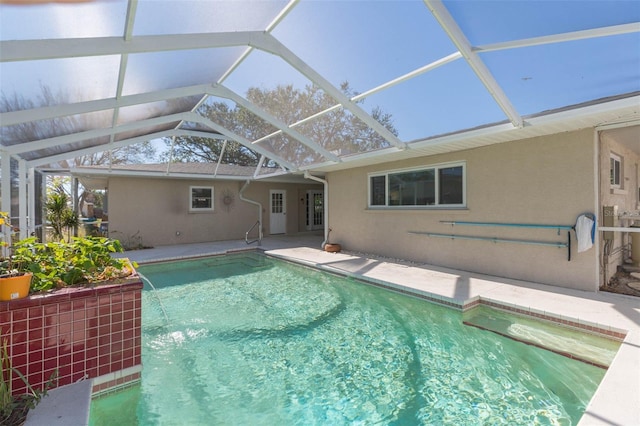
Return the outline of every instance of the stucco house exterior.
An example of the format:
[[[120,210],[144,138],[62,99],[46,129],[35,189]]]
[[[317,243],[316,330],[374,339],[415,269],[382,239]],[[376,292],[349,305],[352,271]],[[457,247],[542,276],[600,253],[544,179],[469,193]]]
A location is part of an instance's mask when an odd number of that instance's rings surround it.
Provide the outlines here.
[[[589,128],[493,144],[444,153],[346,168],[315,175],[327,181],[329,226],[332,241],[345,249],[462,270],[595,292],[615,274],[618,266],[629,260],[631,237],[624,232],[595,233],[591,248],[577,252],[576,219],[583,213],[595,218],[598,226],[628,226],[634,223],[618,217],[640,210],[640,125],[603,130]],[[171,164],[171,175],[166,174],[167,165],[141,165],[83,168],[71,170],[83,183],[108,190],[109,235],[118,239],[138,234],[146,245],[164,245],[244,238],[246,233],[259,219],[256,205],[241,200],[245,198],[261,203],[263,212],[262,224],[264,235],[300,233],[324,227],[322,211],[323,185],[302,175],[290,175],[254,180],[243,189],[255,169],[224,165],[215,173],[215,164]],[[202,189],[211,199],[204,209],[194,208],[192,195]]]
[[[107,189],[107,207],[105,212],[108,223],[108,236],[126,241],[135,239],[145,246],[154,246],[240,239],[248,235],[252,240],[258,238],[259,230],[255,225],[262,209],[262,235],[289,234],[323,229],[322,215],[323,185],[299,176],[288,176],[278,175],[277,170],[262,169],[262,175],[274,174],[275,176],[247,183],[254,176],[255,168],[212,163],[173,163],[168,174],[166,164],[139,164],[85,167],[73,168],[73,173],[88,189]]]
[[[608,258],[606,276],[599,266],[602,258],[602,235],[596,235],[593,248],[577,254],[576,232],[565,228],[574,226],[579,215],[590,212],[603,224],[603,206],[617,205],[620,212],[638,210],[638,165],[640,161],[640,127],[600,133],[590,128],[438,155],[356,168],[329,174],[329,200],[332,234],[342,246],[355,250],[469,271],[590,291],[594,291],[611,277],[623,259],[622,232],[614,232],[618,256]],[[374,200],[376,180],[386,176],[389,193],[392,189],[394,176],[432,170],[440,179],[433,183],[434,197],[425,206],[393,205],[394,194],[388,193],[386,206]],[[617,152],[624,160],[624,190],[613,190],[610,180],[610,152]],[[457,187],[458,196],[450,201],[439,191],[447,190],[447,181]],[[456,168],[463,175],[459,182],[447,177],[442,171]],[[420,192],[409,190],[412,196]]]

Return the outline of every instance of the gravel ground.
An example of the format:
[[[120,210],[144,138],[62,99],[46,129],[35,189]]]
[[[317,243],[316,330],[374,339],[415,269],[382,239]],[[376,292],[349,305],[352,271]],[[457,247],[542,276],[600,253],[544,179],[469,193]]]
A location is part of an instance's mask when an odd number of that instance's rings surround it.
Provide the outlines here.
[[[640,273],[633,273],[638,277],[630,275],[632,273],[624,272],[618,272],[612,278],[607,286],[602,286],[599,290],[640,297]]]

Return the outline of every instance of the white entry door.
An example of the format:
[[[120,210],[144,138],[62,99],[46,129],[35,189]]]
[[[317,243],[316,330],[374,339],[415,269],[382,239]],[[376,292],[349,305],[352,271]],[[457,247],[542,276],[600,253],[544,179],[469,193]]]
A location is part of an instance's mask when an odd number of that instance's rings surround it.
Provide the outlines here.
[[[270,234],[282,234],[286,233],[286,191],[282,190],[270,190]]]

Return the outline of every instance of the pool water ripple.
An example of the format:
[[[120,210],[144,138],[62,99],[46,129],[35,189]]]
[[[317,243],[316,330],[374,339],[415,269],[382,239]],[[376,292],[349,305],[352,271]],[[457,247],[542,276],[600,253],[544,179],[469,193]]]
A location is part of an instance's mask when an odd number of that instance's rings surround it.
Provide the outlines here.
[[[175,285],[177,268],[152,265],[143,268],[146,276],[153,281],[171,320],[167,327],[156,327],[158,310],[145,308],[153,299],[143,294],[143,375],[135,411],[126,413],[111,406],[111,402],[97,400],[92,403],[92,426],[117,416],[118,424],[163,425],[247,425],[417,425],[483,425],[576,424],[605,371],[477,328],[462,326],[462,313],[350,280],[261,257],[256,260],[211,261],[201,269],[196,262],[189,265],[196,279],[180,286]]]

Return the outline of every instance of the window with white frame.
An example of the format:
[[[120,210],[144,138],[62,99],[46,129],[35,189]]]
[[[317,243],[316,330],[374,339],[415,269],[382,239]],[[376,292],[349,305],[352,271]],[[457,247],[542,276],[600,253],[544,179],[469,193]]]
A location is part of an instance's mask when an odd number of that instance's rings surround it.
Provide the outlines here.
[[[190,186],[190,208],[189,210],[193,212],[198,211],[212,211],[214,208],[214,187]]]
[[[610,184],[612,188],[621,188],[622,176],[622,161],[621,157],[615,154],[611,153],[610,156]]]
[[[466,205],[465,163],[449,163],[421,168],[389,171],[369,175],[369,207],[375,208],[384,207],[462,207]]]

